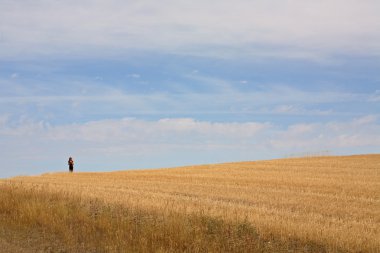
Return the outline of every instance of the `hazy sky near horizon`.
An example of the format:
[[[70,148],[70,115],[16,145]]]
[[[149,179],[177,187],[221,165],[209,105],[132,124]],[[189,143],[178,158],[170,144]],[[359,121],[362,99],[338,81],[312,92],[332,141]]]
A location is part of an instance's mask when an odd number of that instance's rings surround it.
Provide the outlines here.
[[[380,14],[380,0],[254,0],[164,1],[86,0],[82,1],[34,0],[0,0],[0,158],[2,162],[0,177],[27,175],[66,170],[68,156],[74,156],[77,171],[101,171],[178,166],[192,164],[279,158],[291,155],[315,154],[327,151],[332,154],[380,153]]]

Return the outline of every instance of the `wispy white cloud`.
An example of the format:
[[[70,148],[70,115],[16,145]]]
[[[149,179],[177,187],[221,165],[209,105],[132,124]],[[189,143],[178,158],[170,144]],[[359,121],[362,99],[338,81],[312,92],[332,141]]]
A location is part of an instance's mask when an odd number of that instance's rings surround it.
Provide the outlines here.
[[[340,0],[306,1],[298,0],[280,1],[276,0],[264,1],[209,1],[196,1],[188,2],[168,0],[162,1],[123,1],[119,0],[105,1],[28,1],[1,1],[0,6],[0,29],[1,39],[0,56],[5,57],[24,57],[37,54],[67,56],[111,54],[119,55],[121,51],[130,49],[155,50],[170,52],[187,53],[211,52],[215,56],[229,50],[235,55],[243,49],[243,54],[275,54],[281,56],[311,58],[338,53],[359,53],[371,55],[379,55],[380,21],[377,11],[380,7],[380,2],[373,0],[362,1],[348,0]]]
[[[198,121],[188,118],[161,119],[157,121],[149,121],[139,120],[132,118],[127,118],[119,120],[106,120],[89,122],[82,124],[73,124],[53,127],[53,126],[39,124],[28,124],[27,128],[32,130],[44,127],[45,131],[44,138],[56,141],[64,141],[72,138],[78,141],[99,142],[104,142],[108,143],[117,142],[124,142],[128,145],[129,141],[134,144],[145,143],[159,143],[171,141],[173,142],[190,143],[201,141],[199,145],[203,144],[202,140],[206,141],[213,140],[217,142],[222,139],[243,139],[252,137],[256,135],[260,132],[271,127],[270,123],[257,123],[253,122],[241,123],[223,123]],[[25,133],[24,127],[17,127],[14,132]]]
[[[134,73],[132,74],[127,75],[130,76],[128,77],[139,79],[141,77],[140,74]]]
[[[342,148],[346,149],[370,146],[374,148],[377,153],[380,149],[380,125],[377,121],[378,117],[374,115],[368,115],[363,117],[353,119],[349,121],[339,122],[300,124],[291,125],[285,130],[278,131],[275,135],[276,137],[271,140],[274,149],[295,150],[302,151],[302,149],[317,150],[338,150]]]
[[[311,115],[318,116],[326,116],[334,114],[334,111],[330,109],[329,110],[313,109],[306,109],[303,107],[299,105],[291,105],[288,104],[284,105],[280,105],[276,106],[272,109],[265,108],[261,109],[262,113],[270,114],[274,114],[295,115],[308,115],[313,116]]]
[[[7,115],[0,115],[0,127],[1,129],[4,125],[5,126],[8,121],[9,116]]]
[[[376,90],[376,92],[374,94],[369,97],[369,101],[372,102],[380,102],[380,90]]]
[[[17,73],[12,73],[11,76],[12,79],[18,78],[19,76],[19,74]]]
[[[171,115],[176,114],[180,115],[193,114],[201,115],[208,114],[247,114],[288,115],[329,116],[340,113],[330,108],[332,104],[367,103],[373,98],[373,94],[322,90],[318,91],[308,91],[286,85],[280,85],[264,84],[251,87],[241,87],[241,84],[228,80],[194,73],[184,76],[191,85],[180,83],[173,83],[168,90],[147,92],[143,91],[136,91],[130,92],[121,88],[85,80],[84,82],[63,81],[64,92],[49,85],[48,83],[40,83],[27,80],[22,82],[10,80],[0,80],[0,104],[3,105],[0,113],[29,113],[31,117],[37,113],[28,108],[38,106],[41,114],[52,115],[57,111],[67,114],[64,118],[68,119],[67,115],[80,113],[90,115],[102,112],[120,117],[131,115]],[[366,111],[358,113],[369,113]]]

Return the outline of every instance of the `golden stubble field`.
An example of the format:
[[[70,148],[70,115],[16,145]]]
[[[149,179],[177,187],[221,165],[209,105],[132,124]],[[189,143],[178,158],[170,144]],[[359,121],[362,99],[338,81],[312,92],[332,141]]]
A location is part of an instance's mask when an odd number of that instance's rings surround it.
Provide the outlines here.
[[[15,203],[19,197],[11,191],[39,194],[70,197],[79,201],[100,201],[103,206],[116,206],[130,210],[138,210],[158,216],[162,214],[178,214],[185,218],[194,215],[206,217],[230,224],[247,224],[253,228],[260,241],[256,252],[266,252],[275,251],[276,247],[265,246],[265,241],[269,244],[279,242],[285,244],[289,252],[380,252],[380,155],[361,155],[357,156],[296,158],[265,161],[217,164],[153,170],[143,170],[97,173],[55,173],[29,177],[18,177],[0,181],[3,193],[9,191],[3,202],[9,204],[1,210],[3,236],[8,239],[7,244],[12,243],[7,230],[7,220],[14,219],[12,232],[23,227],[22,218],[32,207]],[[158,251],[165,252],[194,251],[195,247],[177,249],[169,242],[170,248],[161,247]],[[197,248],[199,252],[220,249],[230,250],[235,248],[220,248],[216,245],[213,249]],[[152,233],[149,240],[150,249],[135,251],[151,251],[155,247]],[[122,250],[107,248],[104,252],[121,252]],[[76,252],[73,245],[70,250],[62,248],[62,252]],[[243,246],[235,251],[244,251],[244,241],[239,241]],[[12,206],[17,209],[16,216],[11,212]],[[194,231],[191,238],[181,238],[181,240],[193,240]],[[54,201],[47,202],[54,206]],[[245,240],[250,240],[248,235]]]

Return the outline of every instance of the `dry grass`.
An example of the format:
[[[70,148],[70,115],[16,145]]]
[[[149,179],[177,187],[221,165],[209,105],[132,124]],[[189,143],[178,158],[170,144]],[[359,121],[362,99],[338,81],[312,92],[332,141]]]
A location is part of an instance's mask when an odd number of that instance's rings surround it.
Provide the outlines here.
[[[322,157],[210,165],[154,170],[101,173],[60,173],[31,177],[19,177],[1,181],[0,226],[4,234],[12,234],[16,238],[32,227],[36,229],[35,234],[44,236],[37,236],[34,245],[46,245],[45,251],[51,247],[67,252],[92,252],[150,252],[154,251],[169,252],[221,252],[272,252],[279,251],[322,252],[380,252],[380,154],[344,157]]]

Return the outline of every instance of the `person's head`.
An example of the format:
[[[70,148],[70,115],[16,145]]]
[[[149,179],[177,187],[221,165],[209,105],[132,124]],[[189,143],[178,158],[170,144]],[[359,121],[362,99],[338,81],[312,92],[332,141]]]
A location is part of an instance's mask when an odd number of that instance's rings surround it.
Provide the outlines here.
[[[72,160],[72,157],[69,157],[69,160]]]

